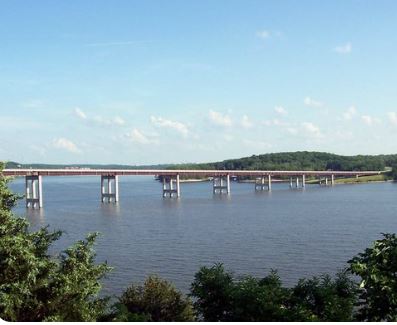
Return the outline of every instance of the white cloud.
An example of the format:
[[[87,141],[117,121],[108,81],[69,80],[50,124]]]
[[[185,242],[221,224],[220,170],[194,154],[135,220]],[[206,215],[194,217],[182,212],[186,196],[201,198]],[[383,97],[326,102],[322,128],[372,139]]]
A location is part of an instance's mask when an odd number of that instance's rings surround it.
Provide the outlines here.
[[[112,122],[114,125],[118,125],[121,126],[125,125],[125,121],[120,117],[119,116],[115,116],[112,120]]]
[[[241,120],[241,123],[242,127],[247,128],[251,128],[253,125],[252,121],[249,119],[247,115],[244,115]]]
[[[364,116],[361,116],[362,121],[366,124],[370,126],[373,124],[373,119],[372,117],[367,115],[362,115]]]
[[[372,125],[377,124],[381,123],[381,120],[377,118],[372,117],[368,115],[364,115],[362,116],[361,117],[362,121],[367,125],[370,126],[374,126]]]
[[[122,117],[116,116],[112,118],[108,118],[100,116],[95,116],[92,120],[94,123],[100,126],[121,126],[125,125],[125,121],[121,118]]]
[[[76,107],[74,110],[74,114],[81,119],[85,119],[83,120],[87,119],[87,116],[84,111],[83,112],[80,108]]]
[[[159,117],[151,116],[150,119],[151,123],[157,127],[163,128],[167,128],[172,129],[176,131],[185,137],[189,134],[189,130],[187,126],[188,125],[183,124],[183,123],[166,119]]]
[[[141,131],[135,128],[131,130],[132,131],[126,133],[125,136],[127,139],[135,143],[142,144],[156,144],[158,143],[157,139],[152,139],[148,136],[144,135]]]
[[[346,110],[347,111],[343,113],[343,118],[346,120],[350,120],[356,115],[357,111],[355,107],[356,106],[352,106],[350,107]]]
[[[322,134],[320,130],[317,126],[310,122],[303,122],[301,125],[303,130],[306,135],[313,137],[318,138],[322,137]]]
[[[296,128],[290,127],[292,128],[288,128],[286,129],[288,133],[290,133],[292,135],[296,135],[298,134],[298,130]]]
[[[52,144],[53,147],[58,149],[62,149],[68,151],[72,153],[81,153],[81,151],[71,140],[64,138],[55,138],[57,139],[53,139]]]
[[[274,109],[277,114],[284,116],[285,116],[289,113],[281,106],[276,106]]]
[[[388,112],[387,115],[390,122],[392,124],[397,126],[397,113],[395,112]]]
[[[87,121],[89,123],[103,127],[104,126],[123,126],[126,124],[124,120],[120,116],[108,117],[97,116],[91,117],[86,114],[83,110],[78,107],[74,108],[74,113],[79,119]]]
[[[304,100],[304,104],[309,107],[315,108],[319,108],[323,107],[324,104],[321,102],[310,97],[306,97]]]
[[[210,122],[216,125],[218,125],[228,127],[232,126],[233,123],[232,122],[231,118],[227,115],[222,114],[222,113],[211,110],[209,112],[209,118]]]
[[[268,39],[270,36],[270,31],[266,30],[260,30],[262,31],[258,31],[256,35],[257,35],[258,38],[264,39]]]
[[[351,53],[352,49],[352,44],[349,42],[345,43],[347,44],[340,45],[335,47],[334,50],[336,52],[340,54],[347,54]]]

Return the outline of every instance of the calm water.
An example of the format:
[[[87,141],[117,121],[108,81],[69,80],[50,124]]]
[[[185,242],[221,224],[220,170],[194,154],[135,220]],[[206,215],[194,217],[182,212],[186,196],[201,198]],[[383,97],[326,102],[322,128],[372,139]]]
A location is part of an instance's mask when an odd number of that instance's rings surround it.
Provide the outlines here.
[[[230,197],[213,196],[210,183],[181,184],[181,199],[162,199],[161,194],[161,184],[148,177],[120,177],[120,204],[101,204],[99,199],[100,181],[99,177],[45,177],[43,181],[44,207],[41,211],[26,210],[22,201],[15,212],[28,218],[33,228],[49,224],[51,229],[61,229],[66,232],[54,249],[60,249],[83,237],[88,232],[98,231],[102,233],[96,247],[98,261],[107,260],[115,269],[105,281],[105,294],[119,294],[131,282],[141,282],[148,274],[157,274],[175,283],[178,288],[186,292],[200,266],[221,262],[237,274],[250,274],[263,277],[271,269],[277,269],[285,284],[293,286],[299,278],[326,273],[334,273],[346,265],[347,260],[379,238],[381,232],[397,232],[397,183],[382,183],[358,185],[340,185],[332,187],[307,186],[306,190],[290,190],[287,184],[274,184],[272,193],[254,193],[253,184],[242,184],[232,183],[232,193]],[[13,190],[23,193],[23,179],[18,179],[12,185]]]

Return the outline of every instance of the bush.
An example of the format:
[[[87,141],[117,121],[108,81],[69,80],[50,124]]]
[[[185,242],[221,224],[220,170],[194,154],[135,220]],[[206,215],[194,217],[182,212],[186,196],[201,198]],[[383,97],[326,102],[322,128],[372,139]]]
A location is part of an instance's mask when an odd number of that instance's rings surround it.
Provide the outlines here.
[[[122,295],[119,300],[119,310],[124,310],[124,315],[136,317],[138,316],[151,321],[162,321],[166,322],[173,321],[192,321],[195,319],[191,302],[189,298],[185,297],[167,281],[155,276],[149,276],[146,280],[143,286],[137,286],[131,285]],[[116,313],[115,320],[119,317]]]

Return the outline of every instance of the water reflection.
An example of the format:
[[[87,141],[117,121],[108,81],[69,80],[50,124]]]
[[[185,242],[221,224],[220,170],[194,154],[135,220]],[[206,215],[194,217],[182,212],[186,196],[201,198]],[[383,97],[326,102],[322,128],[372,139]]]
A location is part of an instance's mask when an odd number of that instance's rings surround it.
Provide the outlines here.
[[[181,199],[180,197],[178,198],[163,198],[162,201],[162,206],[166,208],[179,208],[181,205]]]
[[[38,209],[26,208],[26,217],[32,225],[41,225],[45,223],[45,210],[44,208]]]
[[[119,202],[115,202],[105,203],[101,202],[103,203],[100,203],[100,208],[99,210],[102,216],[109,217],[120,217],[121,213],[120,207],[120,203]]]

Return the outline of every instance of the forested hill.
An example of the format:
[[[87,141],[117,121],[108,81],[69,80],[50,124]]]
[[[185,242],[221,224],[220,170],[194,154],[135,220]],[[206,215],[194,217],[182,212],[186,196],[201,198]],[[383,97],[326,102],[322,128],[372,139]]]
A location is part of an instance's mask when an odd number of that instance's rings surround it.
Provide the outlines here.
[[[355,170],[359,171],[370,170],[383,170],[387,167],[397,166],[397,154],[393,155],[378,155],[374,156],[366,155],[344,156],[321,152],[294,152],[274,153],[259,155],[236,159],[231,159],[218,162],[195,164],[170,164],[139,166],[125,165],[110,165],[88,164],[62,165],[36,164],[19,164],[15,162],[8,162],[5,168],[62,168],[69,167],[111,169],[142,169],[146,168],[155,169],[217,169],[240,170],[348,170]]]
[[[240,170],[348,170],[346,171],[354,170],[358,171],[371,170],[382,170],[397,164],[397,155],[380,155],[374,156],[366,155],[344,156],[320,152],[308,152],[294,152],[274,153],[259,155],[237,159],[232,159],[219,162],[203,164],[185,164],[172,166],[172,168],[192,169],[196,168],[201,169],[217,169]]]

